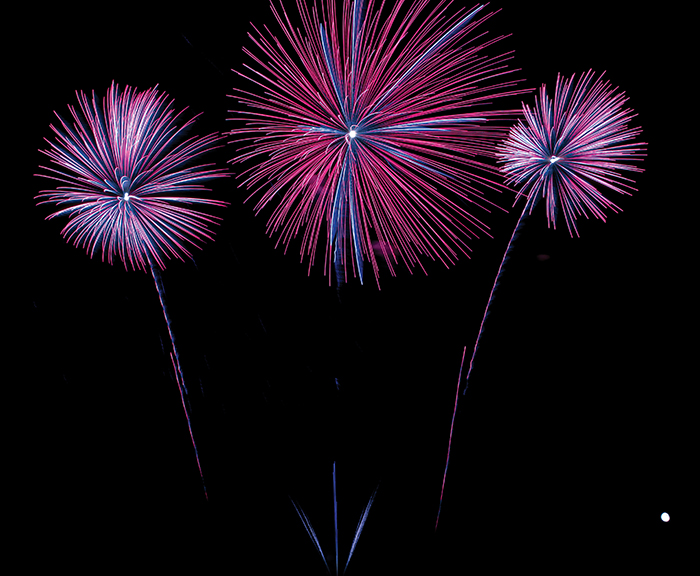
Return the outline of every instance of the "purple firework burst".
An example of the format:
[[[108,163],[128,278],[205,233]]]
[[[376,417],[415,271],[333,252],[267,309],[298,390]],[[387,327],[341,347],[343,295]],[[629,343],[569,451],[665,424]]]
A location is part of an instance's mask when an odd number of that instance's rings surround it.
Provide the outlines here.
[[[465,241],[489,230],[471,211],[473,207],[487,211],[495,205],[484,197],[484,189],[499,190],[503,187],[491,179],[496,170],[478,157],[494,157],[494,147],[508,132],[489,121],[516,116],[517,110],[489,110],[493,99],[528,91],[513,89],[518,80],[503,80],[511,53],[488,57],[484,51],[505,36],[489,39],[477,30],[492,14],[481,15],[483,6],[451,13],[445,0],[428,9],[429,0],[403,1],[387,4],[346,0],[338,15],[335,0],[325,0],[310,8],[302,1],[297,2],[304,31],[293,26],[283,6],[271,8],[289,48],[269,32],[248,34],[261,55],[243,49],[252,62],[244,76],[263,89],[262,95],[236,89],[235,96],[247,109],[234,111],[233,119],[247,123],[229,133],[246,143],[232,162],[257,161],[239,176],[253,193],[262,192],[255,207],[257,213],[275,199],[279,199],[268,222],[268,234],[278,233],[285,246],[303,230],[301,257],[309,256],[309,270],[314,261],[319,240],[325,237],[324,272],[334,265],[339,282],[347,280],[348,267],[362,280],[365,261],[370,264],[378,282],[377,255],[385,260],[392,275],[400,259],[411,271],[423,255],[448,265],[470,250]]]
[[[576,220],[578,216],[590,214],[605,221],[604,209],[621,210],[598,191],[599,186],[624,194],[637,190],[629,184],[631,180],[620,175],[619,170],[642,172],[642,168],[625,162],[644,157],[645,144],[632,141],[641,133],[641,128],[631,128],[627,125],[635,116],[630,109],[622,109],[627,99],[600,76],[593,82],[594,72],[588,71],[575,85],[573,76],[568,80],[557,76],[553,103],[547,95],[546,86],[542,86],[533,110],[523,103],[526,125],[521,121],[511,129],[508,137],[498,148],[498,157],[508,181],[521,186],[520,195],[527,195],[527,205],[531,210],[540,198],[545,198],[548,223],[555,227],[557,214],[562,211],[570,235],[578,234]]]
[[[37,197],[39,204],[54,203],[62,208],[47,217],[69,216],[69,221],[61,232],[64,237],[85,248],[91,257],[101,247],[102,257],[111,263],[116,253],[127,267],[146,269],[146,265],[154,263],[161,269],[165,268],[164,258],[191,256],[186,245],[196,245],[196,241],[213,238],[206,225],[217,223],[220,218],[184,207],[191,204],[225,206],[227,202],[193,197],[183,197],[182,193],[207,191],[200,183],[206,179],[228,176],[226,169],[214,169],[209,165],[190,166],[194,158],[220,145],[221,137],[218,133],[177,142],[182,134],[195,120],[196,116],[180,126],[176,123],[182,113],[175,114],[167,95],[154,88],[139,93],[127,86],[123,92],[113,83],[101,105],[93,91],[91,103],[83,92],[77,93],[81,113],[69,106],[74,121],[71,126],[57,114],[61,127],[50,126],[57,138],[48,142],[50,149],[41,151],[61,168],[57,169],[41,166],[50,173],[37,175],[67,184],[56,189],[42,191]]]
[[[170,354],[205,494],[208,498],[185,397],[187,391],[165,301],[160,269],[165,269],[164,258],[191,256],[186,247],[211,236],[206,225],[217,223],[219,218],[184,207],[190,204],[225,206],[228,202],[181,196],[184,192],[207,191],[199,182],[228,175],[227,170],[213,168],[209,165],[190,166],[194,158],[219,146],[222,136],[215,134],[182,140],[183,131],[195,121],[196,117],[180,125],[176,123],[182,112],[175,114],[166,94],[153,88],[140,93],[127,86],[123,93],[113,82],[101,106],[93,91],[91,103],[83,92],[77,93],[81,113],[69,106],[74,121],[71,126],[57,114],[62,128],[51,126],[58,139],[49,142],[50,149],[41,151],[61,169],[42,167],[50,173],[36,175],[68,184],[53,190],[44,190],[37,197],[39,204],[54,203],[62,208],[47,217],[69,216],[69,220],[62,232],[63,236],[86,248],[91,258],[101,246],[102,258],[111,262],[116,253],[127,268],[151,269],[174,352]]]

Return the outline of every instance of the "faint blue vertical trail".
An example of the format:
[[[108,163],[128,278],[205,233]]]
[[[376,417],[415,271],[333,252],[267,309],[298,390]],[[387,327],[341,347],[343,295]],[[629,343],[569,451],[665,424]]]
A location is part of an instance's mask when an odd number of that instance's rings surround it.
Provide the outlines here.
[[[194,451],[203,487],[205,498],[208,502],[208,495],[204,480],[200,461],[192,429],[190,416],[187,407],[189,400],[185,401],[188,393],[185,385],[181,367],[173,333],[171,320],[166,307],[164,295],[164,288],[161,275],[159,270],[147,252],[148,262],[156,287],[171,341],[172,349],[173,350],[170,354],[184,412],[187,420],[188,428]]]
[[[533,198],[528,198],[516,224],[505,251],[496,276],[493,286],[492,286],[471,357],[462,395],[466,394],[469,384],[469,380],[473,367],[476,354],[487,318],[490,312],[490,308],[496,289],[499,285],[505,264],[510,258],[514,243],[520,234],[527,218],[534,208],[539,198],[536,194]],[[458,383],[449,436],[446,463],[443,478],[438,511],[436,519],[435,531],[437,531],[443,498],[446,479],[449,464],[450,452],[452,438],[459,397],[459,391],[462,371],[466,350],[466,345],[465,347],[459,372]]]

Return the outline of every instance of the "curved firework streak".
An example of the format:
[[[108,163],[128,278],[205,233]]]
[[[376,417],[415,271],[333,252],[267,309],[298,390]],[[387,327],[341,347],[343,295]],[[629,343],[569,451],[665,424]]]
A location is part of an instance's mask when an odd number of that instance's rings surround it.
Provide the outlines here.
[[[156,286],[172,345],[171,358],[204,490],[207,495],[186,401],[187,392],[164,295],[160,270],[165,268],[165,259],[191,257],[188,245],[197,246],[197,241],[214,238],[207,225],[219,223],[220,218],[185,207],[192,204],[226,206],[228,202],[181,195],[186,192],[208,191],[200,182],[229,175],[226,170],[213,168],[211,164],[191,166],[193,159],[221,145],[222,136],[215,134],[183,140],[183,132],[195,121],[196,116],[179,126],[177,122],[182,112],[175,114],[167,94],[158,92],[157,87],[141,92],[127,86],[123,92],[113,82],[101,104],[93,91],[91,102],[84,92],[76,92],[81,113],[69,105],[73,123],[68,123],[57,114],[61,127],[50,126],[57,137],[55,141],[46,140],[51,148],[42,151],[59,169],[40,166],[49,173],[36,175],[65,183],[52,190],[43,190],[36,197],[38,204],[54,203],[61,208],[46,219],[68,215],[68,221],[61,233],[67,240],[85,248],[91,258],[99,250],[111,265],[115,253],[128,269],[150,269]]]
[[[541,87],[533,109],[523,103],[524,120],[512,127],[506,140],[498,146],[497,157],[503,165],[501,169],[507,177],[506,184],[516,184],[521,186],[515,201],[525,195],[526,200],[497,272],[479,329],[464,382],[463,396],[466,392],[487,317],[506,262],[526,220],[540,200],[544,199],[548,226],[556,227],[557,215],[563,214],[570,236],[578,235],[576,217],[590,215],[606,221],[604,210],[622,211],[597,189],[603,187],[622,194],[629,194],[637,189],[630,184],[632,180],[621,175],[618,171],[644,172],[642,168],[626,162],[640,160],[646,156],[646,142],[634,142],[643,129],[629,127],[629,122],[637,116],[629,109],[622,109],[628,98],[608,81],[603,81],[603,74],[593,82],[595,73],[589,70],[575,83],[575,76],[565,80],[558,74],[553,101],[548,97],[545,84]],[[435,530],[438,524],[449,460],[449,454],[460,385],[458,381],[445,469]]]
[[[489,57],[483,52],[505,36],[488,39],[476,29],[493,14],[482,14],[484,6],[449,14],[447,2],[440,2],[428,12],[428,0],[398,1],[390,7],[359,1],[346,1],[339,16],[334,1],[327,0],[310,8],[297,1],[303,29],[294,28],[283,6],[271,8],[284,36],[286,46],[269,32],[248,34],[257,51],[243,50],[252,63],[240,75],[263,89],[261,94],[235,89],[234,96],[246,109],[233,111],[232,119],[246,124],[228,132],[243,144],[233,163],[256,162],[240,173],[241,184],[259,195],[255,208],[257,213],[277,199],[266,230],[287,246],[303,230],[301,257],[309,256],[309,271],[315,259],[319,240],[326,239],[324,272],[333,267],[347,275],[348,267],[363,280],[365,263],[369,263],[378,282],[379,271],[372,244],[378,245],[392,275],[400,259],[411,271],[424,255],[449,265],[470,251],[465,241],[488,233],[488,227],[464,208],[464,204],[488,211],[496,205],[484,197],[484,190],[504,189],[494,178],[496,170],[478,158],[494,158],[494,146],[508,132],[491,121],[516,116],[517,110],[489,111],[493,99],[529,91],[513,89],[518,81],[503,79],[511,53]]]

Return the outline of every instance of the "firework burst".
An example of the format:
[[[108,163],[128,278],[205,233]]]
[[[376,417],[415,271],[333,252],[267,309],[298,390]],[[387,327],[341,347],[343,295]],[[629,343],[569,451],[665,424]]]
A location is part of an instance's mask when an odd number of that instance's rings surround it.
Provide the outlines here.
[[[178,126],[177,121],[182,113],[175,114],[165,93],[159,93],[155,87],[140,93],[127,86],[122,93],[113,82],[101,106],[93,91],[91,103],[83,92],[77,93],[81,113],[69,106],[74,122],[72,126],[57,114],[61,127],[50,126],[57,137],[48,150],[42,150],[60,169],[41,167],[50,173],[37,175],[67,184],[56,189],[42,191],[37,197],[39,204],[53,203],[62,208],[47,217],[69,216],[69,221],[61,232],[65,238],[86,249],[91,258],[101,247],[102,257],[112,263],[114,254],[118,255],[126,267],[144,269],[153,262],[161,269],[165,268],[164,258],[191,256],[186,246],[212,237],[206,226],[218,222],[219,218],[184,207],[191,204],[226,206],[226,202],[193,197],[183,197],[182,193],[207,191],[199,182],[227,175],[226,170],[213,168],[209,165],[189,166],[194,158],[218,146],[222,136],[214,134],[199,138],[195,137],[176,143],[196,117]]]
[[[498,146],[498,158],[503,164],[501,169],[508,177],[506,183],[522,185],[515,202],[522,196],[526,196],[526,202],[506,248],[492,287],[471,356],[463,390],[466,392],[486,320],[505,265],[511,254],[514,242],[523,228],[526,219],[540,199],[545,198],[548,224],[555,228],[558,214],[563,213],[570,236],[578,235],[576,220],[578,216],[590,214],[605,221],[604,209],[608,208],[615,212],[621,210],[596,189],[603,186],[618,193],[627,194],[637,190],[631,186],[631,180],[620,175],[619,170],[642,172],[642,168],[625,162],[643,159],[646,144],[633,141],[642,132],[641,128],[631,128],[627,125],[635,116],[630,109],[622,109],[627,99],[600,76],[593,82],[595,74],[589,70],[575,85],[573,76],[568,80],[557,77],[553,102],[547,97],[546,86],[542,86],[533,110],[523,103],[526,125],[521,121],[511,129],[507,139]],[[460,385],[458,381],[445,469],[436,523],[437,531],[449,460],[450,446],[458,402]]]
[[[140,93],[127,86],[123,93],[113,82],[101,106],[93,91],[91,103],[83,92],[77,93],[81,113],[69,106],[74,121],[72,126],[57,114],[61,127],[50,126],[57,137],[44,152],[60,169],[41,167],[49,173],[36,175],[68,184],[55,189],[42,191],[37,197],[39,204],[52,203],[63,207],[46,218],[69,216],[69,221],[61,232],[64,237],[85,248],[91,257],[101,248],[102,259],[111,262],[116,253],[126,268],[150,269],[157,289],[173,350],[170,354],[202,482],[203,476],[186,401],[187,392],[165,299],[160,270],[165,268],[164,260],[173,257],[191,256],[186,245],[196,245],[196,241],[213,238],[206,225],[217,223],[219,218],[184,207],[190,204],[225,206],[227,202],[199,198],[183,197],[181,193],[207,190],[200,184],[203,180],[227,176],[227,171],[206,165],[190,166],[193,159],[220,145],[221,135],[214,134],[180,141],[183,133],[194,121],[196,117],[180,125],[167,96],[153,88]]]
[[[489,38],[478,30],[492,14],[482,14],[483,6],[451,13],[444,1],[429,10],[427,0],[377,5],[374,1],[345,1],[339,15],[334,0],[325,0],[309,9],[304,2],[297,1],[303,32],[293,26],[284,7],[271,7],[288,47],[269,32],[249,34],[258,53],[244,49],[251,62],[243,76],[264,90],[261,94],[235,89],[234,96],[246,109],[233,111],[233,119],[246,124],[230,132],[242,146],[233,162],[256,161],[238,177],[258,197],[256,213],[277,199],[267,227],[286,247],[302,230],[301,257],[309,256],[309,270],[317,254],[319,241],[325,239],[324,272],[334,266],[339,282],[347,280],[348,268],[362,280],[367,262],[378,280],[377,254],[386,263],[392,276],[400,260],[410,269],[421,265],[421,255],[448,265],[470,251],[465,241],[487,233],[488,227],[472,214],[473,209],[487,211],[496,205],[484,197],[484,189],[499,190],[503,187],[493,180],[496,170],[478,158],[494,157],[493,148],[508,132],[492,122],[517,115],[515,110],[490,111],[493,99],[528,91],[514,89],[516,80],[505,80],[511,53],[489,57],[484,52],[503,37]]]
[[[620,175],[619,170],[642,172],[642,168],[625,162],[642,158],[645,144],[632,141],[641,134],[641,128],[631,128],[627,125],[635,116],[630,109],[622,109],[627,99],[600,76],[597,80],[593,81],[595,74],[589,70],[575,85],[573,76],[567,80],[558,75],[552,102],[547,95],[546,86],[542,86],[533,110],[524,103],[525,124],[521,121],[511,129],[508,137],[498,148],[497,155],[509,182],[520,186],[520,195],[527,196],[526,206],[531,210],[540,198],[545,198],[548,224],[556,227],[557,215],[562,212],[570,235],[577,235],[576,218],[582,215],[605,219],[604,209],[621,210],[600,192],[597,187],[604,187],[619,193],[628,194],[636,189],[630,185],[631,180]]]

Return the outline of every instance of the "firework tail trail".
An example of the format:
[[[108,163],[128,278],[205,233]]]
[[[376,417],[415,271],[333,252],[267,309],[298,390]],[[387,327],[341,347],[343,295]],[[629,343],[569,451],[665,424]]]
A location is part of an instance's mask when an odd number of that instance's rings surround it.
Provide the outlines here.
[[[538,197],[536,196],[526,201],[525,206],[518,220],[510,239],[499,267],[493,286],[492,286],[471,357],[467,374],[465,378],[465,384],[462,395],[466,394],[476,354],[483,331],[485,323],[490,311],[490,308],[496,289],[500,283],[500,279],[506,262],[509,260],[514,243],[519,235],[526,220],[537,202]],[[465,347],[459,373],[458,382],[448,444],[446,463],[442,484],[438,511],[436,519],[435,531],[437,531],[441,509],[447,473],[448,469],[452,437],[458,402],[462,370],[466,351],[466,345]]]
[[[175,368],[177,373],[178,373],[181,384],[186,394],[188,393],[180,365],[179,354],[175,345],[175,339],[172,330],[172,323],[166,307],[164,295],[165,291],[160,272],[157,267],[153,262],[149,254],[148,257],[148,262],[156,287],[166,323],[172,347],[175,357]]]
[[[442,485],[435,529],[437,529],[442,503],[446,475],[449,462],[451,443],[457,404],[459,396],[459,390],[461,379],[462,369],[466,352],[466,347],[465,345],[459,372],[458,381],[455,399],[455,404],[452,419],[450,430],[450,435],[448,445],[446,464]]]
[[[180,381],[178,377],[175,361],[173,354],[170,354],[174,369],[176,370],[176,379],[180,393],[183,409],[187,418],[189,434],[192,442],[203,488],[205,497],[208,502],[208,495],[204,481],[203,475],[197,449],[192,430],[190,418],[187,410],[183,393],[183,386],[180,385]]]
[[[204,491],[205,498],[208,502],[208,495],[204,481],[201,465],[191,425],[191,421],[187,407],[189,400],[185,401],[185,395],[188,395],[181,368],[179,358],[171,325],[171,320],[165,304],[164,293],[164,288],[159,270],[148,254],[148,261],[156,287],[170,337],[173,352],[170,355],[181,399],[184,412],[187,420],[188,428],[194,451]]]
[[[475,357],[487,318],[490,312],[490,307],[496,290],[500,283],[501,276],[503,272],[505,264],[510,258],[515,240],[519,237],[525,222],[539,200],[539,196],[535,196],[528,199],[512,234],[501,262],[493,285],[491,289],[483,317],[482,318],[479,330],[470,361],[469,368],[465,380],[465,385],[462,394],[465,395],[469,384],[469,380],[473,367]]]

